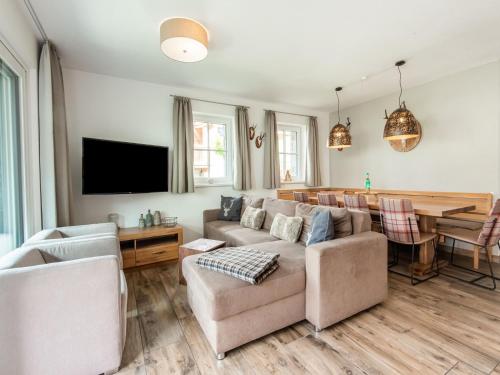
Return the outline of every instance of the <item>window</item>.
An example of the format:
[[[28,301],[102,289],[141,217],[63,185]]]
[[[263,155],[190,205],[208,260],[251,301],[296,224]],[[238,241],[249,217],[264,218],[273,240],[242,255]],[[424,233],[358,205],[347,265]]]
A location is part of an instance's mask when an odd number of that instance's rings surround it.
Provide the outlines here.
[[[290,124],[282,124],[278,123],[278,142],[280,165],[281,182],[293,182],[297,183],[304,182],[305,170],[305,154],[304,152],[305,126]]]
[[[0,256],[20,245],[23,240],[23,222],[22,183],[21,152],[20,91],[20,78],[0,57]]]
[[[198,186],[203,185],[219,185],[232,184],[233,180],[232,165],[232,160],[233,156],[232,149],[232,129],[233,119],[229,117],[207,115],[194,112],[194,159],[193,163],[195,184]]]

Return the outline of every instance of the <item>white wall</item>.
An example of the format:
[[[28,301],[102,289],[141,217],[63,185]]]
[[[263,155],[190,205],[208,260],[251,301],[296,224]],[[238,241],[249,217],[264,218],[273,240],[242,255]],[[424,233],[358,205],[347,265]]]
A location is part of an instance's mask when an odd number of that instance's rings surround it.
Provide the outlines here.
[[[202,235],[202,209],[218,207],[221,194],[234,196],[240,194],[229,187],[216,187],[196,188],[196,193],[188,194],[154,193],[150,194],[122,195],[84,196],[81,193],[81,137],[91,137],[160,145],[172,147],[172,94],[249,106],[250,123],[257,123],[257,133],[263,132],[264,108],[318,116],[320,139],[326,139],[328,131],[328,113],[272,103],[265,103],[225,96],[202,90],[171,87],[72,70],[64,70],[70,151],[70,159],[73,183],[75,222],[80,223],[88,223],[106,220],[107,214],[114,212],[120,214],[123,226],[136,226],[139,215],[148,209],[159,210],[164,214],[179,217],[179,221],[186,229],[187,241]],[[254,190],[246,194],[264,196],[275,196],[275,191],[262,189],[263,181],[263,147],[258,149],[252,144],[251,149],[252,175]],[[220,114],[234,115],[234,107],[192,101],[193,111]],[[329,157],[325,147],[322,157],[323,184],[328,185]],[[305,123],[307,118],[298,116],[278,115],[278,121],[297,123]]]
[[[344,122],[347,115],[352,121],[351,129],[353,146],[341,152],[332,152],[330,158],[330,182],[335,187],[362,187],[365,173],[370,172],[373,188],[468,192],[492,192],[498,195],[500,190],[500,64],[496,62],[443,78],[424,85],[405,90],[402,97],[423,127],[423,136],[419,145],[413,150],[407,153],[395,152],[382,137],[385,123],[384,116],[384,108],[389,113],[397,107],[398,93],[340,111]],[[331,113],[331,123],[337,122],[337,113]]]

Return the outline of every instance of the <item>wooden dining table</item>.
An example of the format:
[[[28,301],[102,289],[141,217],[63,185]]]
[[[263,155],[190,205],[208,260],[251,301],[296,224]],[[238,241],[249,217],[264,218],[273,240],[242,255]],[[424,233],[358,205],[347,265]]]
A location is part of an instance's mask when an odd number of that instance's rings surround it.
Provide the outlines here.
[[[436,232],[436,224],[438,218],[445,218],[455,214],[467,212],[475,210],[475,205],[470,205],[454,203],[444,203],[420,202],[417,200],[412,202],[415,213],[419,218],[419,229],[423,232]],[[419,262],[413,265],[416,274],[421,275],[430,271],[432,266],[432,262],[434,255],[434,249],[431,243],[428,242],[420,246],[419,258]],[[369,209],[372,211],[379,211],[379,200],[371,197],[367,197]],[[343,196],[337,195],[336,197],[340,207],[344,205]],[[310,204],[318,204],[318,197],[309,197]],[[440,262],[440,266],[444,266],[446,262]]]

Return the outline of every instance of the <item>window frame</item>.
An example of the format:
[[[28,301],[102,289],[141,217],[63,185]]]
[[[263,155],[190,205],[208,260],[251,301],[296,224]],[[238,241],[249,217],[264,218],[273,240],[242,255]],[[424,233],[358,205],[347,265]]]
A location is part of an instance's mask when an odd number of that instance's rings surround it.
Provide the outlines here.
[[[233,171],[234,159],[234,122],[235,120],[233,116],[201,112],[193,111],[193,130],[195,121],[201,121],[209,123],[221,123],[225,125],[226,131],[225,143],[226,161],[226,176],[214,178],[206,177],[198,177],[194,176],[194,186],[197,187],[226,186],[232,186],[234,177]],[[193,142],[193,151],[211,151],[211,148],[203,149],[196,149]],[[194,159],[193,161],[193,168],[194,166]]]
[[[305,124],[292,123],[288,122],[277,122],[277,131],[293,131],[297,132],[297,167],[300,174],[299,176],[296,176],[296,180],[290,181],[283,181],[281,170],[280,171],[280,178],[281,184],[301,184],[305,183],[305,167],[306,163],[305,159],[306,153],[305,147],[307,128]],[[278,143],[278,151],[279,155],[284,154],[294,154],[292,153],[281,152],[280,146]],[[280,170],[281,168],[281,162],[280,164]]]
[[[27,95],[28,89],[28,70],[5,41],[0,38],[0,58],[17,77],[18,81],[18,102],[19,148],[19,158],[18,163],[20,167],[20,182],[21,192],[20,197],[21,209],[22,235],[23,241],[36,231],[40,229],[39,222],[37,215],[40,211],[36,204],[35,189],[40,185],[36,183],[37,170],[34,166],[36,162],[36,152],[38,149],[38,143],[33,144],[38,137],[38,130],[32,135],[33,125],[28,122],[27,108],[29,107],[29,103]]]

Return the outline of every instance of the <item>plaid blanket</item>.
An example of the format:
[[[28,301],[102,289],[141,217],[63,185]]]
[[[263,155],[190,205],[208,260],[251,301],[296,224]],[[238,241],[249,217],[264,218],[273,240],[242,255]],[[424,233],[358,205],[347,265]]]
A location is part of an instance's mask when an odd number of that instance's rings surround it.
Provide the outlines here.
[[[268,253],[258,250],[241,247],[228,247],[205,253],[197,259],[197,264],[201,267],[226,274],[233,277],[255,284],[259,284],[267,277],[279,267],[278,260],[280,254],[274,253]]]

